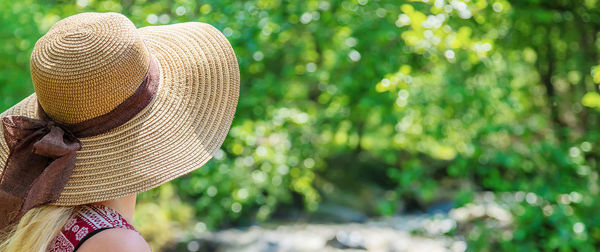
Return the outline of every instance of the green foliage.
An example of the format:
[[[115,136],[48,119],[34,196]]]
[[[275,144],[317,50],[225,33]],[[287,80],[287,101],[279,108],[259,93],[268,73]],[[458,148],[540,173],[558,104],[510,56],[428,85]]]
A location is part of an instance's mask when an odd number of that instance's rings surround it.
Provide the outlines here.
[[[400,210],[398,201],[409,202],[408,208],[425,208],[434,201],[451,200],[458,206],[469,203],[478,191],[491,191],[499,195],[515,195],[507,206],[514,216],[511,226],[499,228],[482,219],[463,229],[473,251],[528,251],[537,250],[592,251],[600,247],[600,219],[594,210],[598,208],[598,160],[600,96],[597,85],[600,81],[599,50],[600,13],[596,0],[516,1],[497,0],[443,1],[353,0],[307,1],[256,0],[240,1],[142,0],[14,1],[0,0],[1,13],[0,80],[1,108],[5,109],[32,92],[28,69],[29,54],[35,42],[57,20],[82,11],[116,11],[126,14],[138,27],[190,21],[208,22],[220,29],[230,40],[238,56],[242,79],[240,102],[230,134],[214,161],[169,185],[182,201],[181,209],[194,209],[196,218],[212,228],[265,220],[284,206],[301,206],[308,210],[315,210],[321,200],[343,202],[373,214],[393,214]],[[170,195],[167,189],[147,193],[142,197],[143,211],[150,212],[154,194]],[[177,219],[176,210],[162,207],[165,219]],[[178,223],[188,222],[190,218],[181,218]]]
[[[134,223],[137,230],[144,235],[145,239],[149,242],[154,251],[161,251],[166,246],[171,245],[188,230],[197,229],[193,222],[195,213],[193,207],[180,200],[176,193],[172,184],[166,184],[154,190],[145,193],[140,196],[138,200],[140,201],[136,206]]]

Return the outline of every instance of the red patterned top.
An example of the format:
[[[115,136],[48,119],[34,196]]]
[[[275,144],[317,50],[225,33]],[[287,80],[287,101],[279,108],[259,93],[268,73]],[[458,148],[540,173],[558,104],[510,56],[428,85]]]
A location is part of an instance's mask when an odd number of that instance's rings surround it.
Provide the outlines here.
[[[102,205],[82,205],[75,215],[67,223],[51,244],[49,248],[49,252],[73,252],[88,238],[102,230],[113,228],[122,228],[136,231],[134,227],[128,223],[119,213],[114,210]]]

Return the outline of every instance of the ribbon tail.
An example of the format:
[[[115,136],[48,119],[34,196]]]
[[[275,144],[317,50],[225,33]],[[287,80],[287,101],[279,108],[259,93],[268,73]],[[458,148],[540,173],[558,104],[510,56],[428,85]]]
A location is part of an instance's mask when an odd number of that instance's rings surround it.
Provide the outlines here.
[[[54,202],[58,199],[69,179],[73,171],[75,162],[76,152],[73,151],[57,159],[50,163],[38,178],[36,178],[24,200],[23,204],[17,217],[19,218],[31,209],[39,206]]]
[[[74,167],[76,152],[72,152],[55,160],[34,180],[29,190],[24,197],[18,196],[0,188],[0,202],[2,202],[0,210],[0,216],[4,216],[0,220],[0,235],[5,228],[13,224],[23,216],[30,209],[56,201],[60,195],[72,173]]]
[[[3,216],[3,218],[0,218],[0,235],[3,235],[3,232],[8,231],[4,229],[12,224],[13,220],[20,214],[20,210],[23,204],[23,199],[15,196],[8,192],[4,190],[0,189],[0,202],[4,202],[0,210],[0,216]]]
[[[33,143],[39,139],[43,133],[42,131],[37,131],[23,140],[11,148],[11,151],[0,176],[0,235],[6,227],[14,223],[20,214],[24,199],[30,189],[29,185],[43,172],[44,167],[48,162],[48,158],[37,155],[31,155],[33,148]]]

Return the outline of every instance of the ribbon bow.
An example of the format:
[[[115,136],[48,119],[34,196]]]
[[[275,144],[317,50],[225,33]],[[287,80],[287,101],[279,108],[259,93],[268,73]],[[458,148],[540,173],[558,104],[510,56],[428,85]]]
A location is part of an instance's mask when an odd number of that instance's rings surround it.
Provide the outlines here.
[[[2,118],[4,136],[10,151],[0,178],[0,216],[8,218],[0,218],[0,231],[21,217],[32,208],[56,201],[70,177],[74,168],[76,152],[81,149],[82,144],[73,134],[62,126],[50,120],[46,121],[34,119],[22,116],[7,116]]]

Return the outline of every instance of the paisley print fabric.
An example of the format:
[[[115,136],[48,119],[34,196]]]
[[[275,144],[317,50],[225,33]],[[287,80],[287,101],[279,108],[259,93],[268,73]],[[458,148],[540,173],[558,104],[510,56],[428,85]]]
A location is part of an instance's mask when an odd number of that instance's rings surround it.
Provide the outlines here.
[[[122,228],[136,231],[135,228],[131,225],[116,211],[105,206],[99,205],[82,205],[77,212],[67,223],[51,244],[48,251],[51,252],[73,252],[88,235],[93,234],[100,230],[114,228]]]

